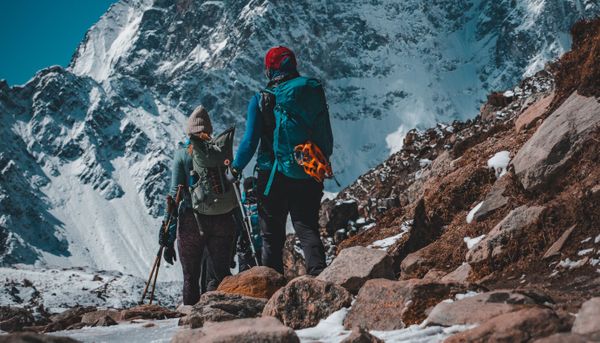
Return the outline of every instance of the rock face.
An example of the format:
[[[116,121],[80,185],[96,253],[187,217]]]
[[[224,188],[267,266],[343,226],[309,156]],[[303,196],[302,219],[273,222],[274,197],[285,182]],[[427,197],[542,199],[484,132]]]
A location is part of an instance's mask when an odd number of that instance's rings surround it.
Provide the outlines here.
[[[300,342],[295,332],[291,329],[283,325],[276,318],[270,317],[263,317],[254,319],[241,319],[219,323],[207,323],[202,329],[186,330],[180,330],[172,340],[172,343],[202,342],[211,343],[253,343],[257,342],[272,343],[298,343]]]
[[[80,341],[67,337],[53,336],[27,332],[25,333],[16,333],[3,336],[0,336],[0,343],[76,343]]]
[[[299,241],[294,234],[288,234],[285,241],[284,246],[283,252],[284,274],[286,280],[291,280],[296,278],[300,276],[306,275],[306,270],[305,261],[302,250],[299,246]]]
[[[535,340],[534,343],[589,343],[590,341],[584,337],[575,334],[569,333],[558,333],[539,339]]]
[[[481,323],[499,315],[520,310],[525,305],[536,305],[534,300],[525,295],[508,291],[493,291],[476,295],[452,302],[442,302],[436,305],[427,317],[427,321],[428,325],[435,325],[448,326]]]
[[[600,297],[595,297],[585,302],[582,306],[578,313],[575,321],[572,328],[572,332],[576,334],[585,335],[593,335],[595,339],[600,339]]]
[[[385,251],[358,246],[342,250],[329,266],[317,277],[317,279],[337,284],[342,286],[355,295],[367,280],[377,278],[394,279],[394,276],[391,259]]]
[[[501,259],[506,250],[505,248],[510,240],[518,240],[525,230],[531,229],[538,221],[545,207],[536,206],[528,207],[524,205],[513,210],[487,234],[485,238],[468,252],[466,258],[471,265],[488,261],[491,259]]]
[[[448,282],[467,283],[468,281],[469,276],[472,270],[471,266],[467,263],[463,263],[453,271],[445,275],[441,280],[443,282]]]
[[[257,266],[236,275],[226,277],[221,283],[217,290],[226,293],[243,295],[248,297],[263,298],[269,299],[277,290],[285,285],[286,281],[283,275],[270,268],[262,266]]]
[[[471,342],[475,343],[514,342],[525,342],[533,339],[547,336],[562,330],[565,330],[559,318],[552,310],[539,308],[530,308],[514,312],[504,314],[493,318],[474,328],[452,336],[447,339],[445,343]]]
[[[384,343],[384,341],[376,337],[371,334],[365,329],[362,327],[358,326],[353,329],[351,334],[340,343]]]
[[[580,96],[575,91],[561,106],[548,117],[531,138],[519,151],[513,160],[515,173],[525,189],[533,189],[547,183],[561,171],[563,167],[571,161],[589,138],[591,133],[600,125],[600,116],[596,115],[600,112],[600,102],[593,97]]]
[[[521,113],[515,122],[515,130],[518,132],[522,130],[530,128],[535,125],[536,122],[542,118],[548,107],[551,103],[554,97],[554,91],[552,93],[538,100]]]
[[[187,318],[187,323],[193,328],[201,327],[207,322],[218,322],[257,317],[260,316],[267,301],[261,298],[256,298],[235,294],[229,294],[218,291],[204,293],[197,304],[193,306],[192,312]]]
[[[303,276],[293,280],[287,285],[276,292],[264,307],[263,316],[272,316],[281,320],[285,325],[296,329],[300,329],[315,326],[321,319],[325,318],[334,312],[344,307],[350,307],[352,300],[352,295],[344,288],[331,282],[327,282],[308,276]]]
[[[359,292],[356,300],[344,321],[344,326],[349,329],[362,325],[370,330],[394,330],[403,328],[408,325],[421,323],[426,317],[426,310],[443,300],[453,297],[457,293],[463,292],[467,289],[460,284],[448,283],[440,283],[429,280],[414,279],[403,281],[393,281],[382,279],[368,280]]]

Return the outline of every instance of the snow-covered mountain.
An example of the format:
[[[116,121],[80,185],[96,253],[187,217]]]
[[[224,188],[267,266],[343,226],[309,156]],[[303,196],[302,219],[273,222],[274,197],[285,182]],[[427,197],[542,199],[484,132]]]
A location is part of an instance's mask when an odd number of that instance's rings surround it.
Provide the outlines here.
[[[298,57],[301,72],[324,80],[332,117],[336,142],[333,163],[341,182],[347,184],[400,147],[404,133],[415,126],[427,127],[439,122],[476,116],[480,104],[489,91],[507,88],[569,49],[569,26],[578,19],[600,14],[598,0],[485,0],[401,1],[386,0],[312,1],[247,0],[243,1],[160,0],[123,0],[113,6],[87,33],[68,68],[52,67],[40,71],[25,86],[11,86],[0,80],[0,181],[0,252],[2,264],[85,265],[103,269],[113,269],[145,276],[157,247],[156,235],[168,182],[170,156],[182,137],[184,120],[194,107],[202,103],[212,115],[217,131],[236,124],[241,135],[247,99],[266,82],[262,73],[262,56],[269,47],[281,44],[292,47]]]

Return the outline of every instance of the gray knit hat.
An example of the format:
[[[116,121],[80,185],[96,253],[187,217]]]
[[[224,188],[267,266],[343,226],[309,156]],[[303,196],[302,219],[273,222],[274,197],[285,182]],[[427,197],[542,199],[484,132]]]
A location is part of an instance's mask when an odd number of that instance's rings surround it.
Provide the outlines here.
[[[193,111],[188,120],[186,131],[187,135],[199,134],[203,132],[209,135],[212,135],[213,130],[210,118],[208,113],[202,105],[200,105]]]

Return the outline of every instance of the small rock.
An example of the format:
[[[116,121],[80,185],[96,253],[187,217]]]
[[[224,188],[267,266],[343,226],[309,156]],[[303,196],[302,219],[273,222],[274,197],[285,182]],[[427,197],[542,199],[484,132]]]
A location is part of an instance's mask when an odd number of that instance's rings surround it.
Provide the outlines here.
[[[535,340],[534,343],[587,343],[591,341],[579,335],[574,334],[570,333],[558,333],[550,336]]]
[[[120,316],[122,320],[145,319],[164,319],[181,317],[181,314],[179,312],[173,311],[157,305],[150,305],[146,304],[137,306],[130,309],[122,310]]]
[[[299,343],[300,341],[295,332],[290,328],[282,325],[280,321],[272,317],[264,317],[252,319],[241,319],[218,323],[207,323],[202,329],[181,330],[176,334],[171,343],[203,342],[210,343],[253,343],[258,342],[281,343]]]
[[[97,327],[103,327],[117,325],[119,324],[110,316],[107,315],[99,319],[90,326]]]
[[[350,329],[356,326],[363,326],[371,330],[394,330],[401,329],[408,325],[421,323],[426,317],[426,312],[433,306],[441,301],[452,297],[458,293],[466,292],[467,288],[461,284],[447,283],[441,283],[429,280],[415,279],[403,281],[393,281],[382,279],[374,279],[366,282],[359,292],[355,302],[349,312],[344,321],[345,328]]]
[[[182,304],[177,307],[177,312],[181,313],[183,315],[189,315],[191,314],[193,310],[193,306],[191,305],[186,305]]]
[[[320,218],[320,226],[325,227],[328,233],[332,236],[338,230],[346,227],[349,221],[355,221],[359,218],[358,204],[355,200],[339,201],[333,201],[333,200],[323,205],[323,212]]]
[[[473,265],[478,263],[487,262],[493,259],[502,260],[503,254],[505,254],[505,247],[509,241],[519,240],[526,231],[532,228],[537,224],[540,217],[545,208],[538,206],[527,207],[525,204],[513,210],[488,233],[485,238],[469,251],[466,256],[467,262]]]
[[[275,292],[286,284],[286,280],[283,275],[268,267],[262,266],[257,266],[235,275],[224,278],[217,290],[224,293],[244,295],[249,297],[269,299]]]
[[[407,255],[402,261],[400,265],[401,272],[399,277],[403,280],[405,280],[422,277],[424,270],[428,270],[432,265],[432,260],[428,258],[424,257],[425,249],[421,249]]]
[[[443,341],[446,343],[471,342],[491,343],[500,342],[526,342],[533,339],[540,338],[565,330],[560,319],[552,310],[548,309],[534,307],[520,310],[521,311],[507,313],[497,316],[472,329],[454,335]]]
[[[333,261],[317,278],[322,281],[331,282],[342,286],[355,295],[368,279],[380,278],[394,279],[394,275],[392,265],[392,261],[385,251],[367,248],[359,246],[343,249]]]
[[[599,339],[600,339],[600,297],[592,298],[584,303],[578,313],[572,328],[572,332],[576,334],[585,335],[593,335]]]
[[[482,221],[490,215],[495,211],[507,205],[509,200],[503,194],[508,186],[511,182],[511,179],[509,175],[500,178],[495,182],[490,191],[486,196],[478,210],[474,214],[473,219],[476,221]]]
[[[46,326],[43,331],[46,332],[51,332],[65,330],[72,327],[74,325],[81,323],[82,317],[85,313],[91,312],[97,309],[93,307],[87,307],[77,306],[67,310],[59,314],[54,315],[50,317],[51,323]]]
[[[560,254],[560,252],[562,248],[576,227],[576,225],[573,225],[573,226],[566,230],[557,241],[553,243],[551,247],[547,250],[543,257],[545,259],[547,259]]]
[[[353,329],[351,334],[340,343],[384,343],[384,341],[376,337],[371,334],[365,329],[362,327],[358,326]]]
[[[442,277],[441,282],[445,282],[468,283],[468,279],[472,269],[469,263],[463,263],[453,271]]]
[[[520,310],[525,305],[535,305],[534,300],[522,294],[509,291],[492,291],[450,302],[441,302],[434,307],[427,318],[428,325],[435,325],[446,326],[472,324],[481,323],[499,315]]]
[[[251,318],[260,316],[267,301],[266,299],[249,297],[237,294],[230,294],[218,291],[211,291],[203,294],[197,304],[193,306],[192,312],[188,317],[188,322],[191,328],[203,327],[204,323],[209,321],[218,322],[247,318]]]
[[[116,310],[98,310],[83,314],[81,318],[81,323],[88,325],[92,325],[107,316],[111,318],[114,322],[121,320],[120,316],[120,312]]]
[[[53,336],[47,335],[28,332],[21,333],[17,333],[1,336],[0,337],[0,343],[74,343],[81,342],[74,339],[67,337]]]
[[[296,249],[296,238],[295,234],[289,234],[286,236],[286,240],[284,244],[283,254],[284,274],[286,280],[292,280],[300,276],[307,275],[306,271],[305,260],[303,254],[300,249]]]
[[[524,129],[530,128],[543,116],[554,97],[554,91],[552,93],[538,100],[530,106],[518,116],[515,122],[515,130],[519,132]]]
[[[349,307],[352,302],[352,295],[344,288],[331,282],[327,282],[308,276],[303,276],[293,280],[286,286],[277,291],[265,306],[262,315],[275,317],[281,320],[285,325],[296,329],[300,329],[310,327],[317,325],[320,320],[327,317],[334,312],[344,307]]]
[[[437,269],[431,269],[423,276],[423,280],[424,279],[435,281],[438,281],[442,279],[447,273],[445,271]]]
[[[0,330],[7,332],[11,332],[18,331],[22,330],[24,326],[31,326],[35,324],[35,319],[33,315],[29,310],[21,308],[6,306],[0,306]]]

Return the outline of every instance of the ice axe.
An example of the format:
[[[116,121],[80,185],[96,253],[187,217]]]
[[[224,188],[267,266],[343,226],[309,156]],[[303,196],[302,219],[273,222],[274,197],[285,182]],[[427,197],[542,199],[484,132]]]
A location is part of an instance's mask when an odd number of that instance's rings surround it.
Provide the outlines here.
[[[139,303],[143,304],[148,290],[151,283],[153,288],[151,290],[149,304],[152,304],[154,297],[155,289],[162,256],[165,246],[161,245],[158,251],[156,256],[148,279],[145,286],[141,299]],[[167,211],[168,213],[168,220],[163,223],[162,231],[163,229],[163,234],[168,234],[168,230],[171,223],[175,217],[178,206],[181,200],[183,185],[178,185],[175,201],[174,205],[170,195],[169,198]]]
[[[243,205],[239,188],[239,179],[233,183],[234,190],[238,203],[238,205],[242,214],[243,220],[243,225],[247,234],[249,241],[250,249],[251,247],[252,256],[256,264],[256,267],[260,265],[258,260],[252,237],[252,226],[251,219],[246,212],[245,206]],[[233,174],[231,167],[231,163],[229,159],[224,160],[224,164],[229,170],[229,172]]]

